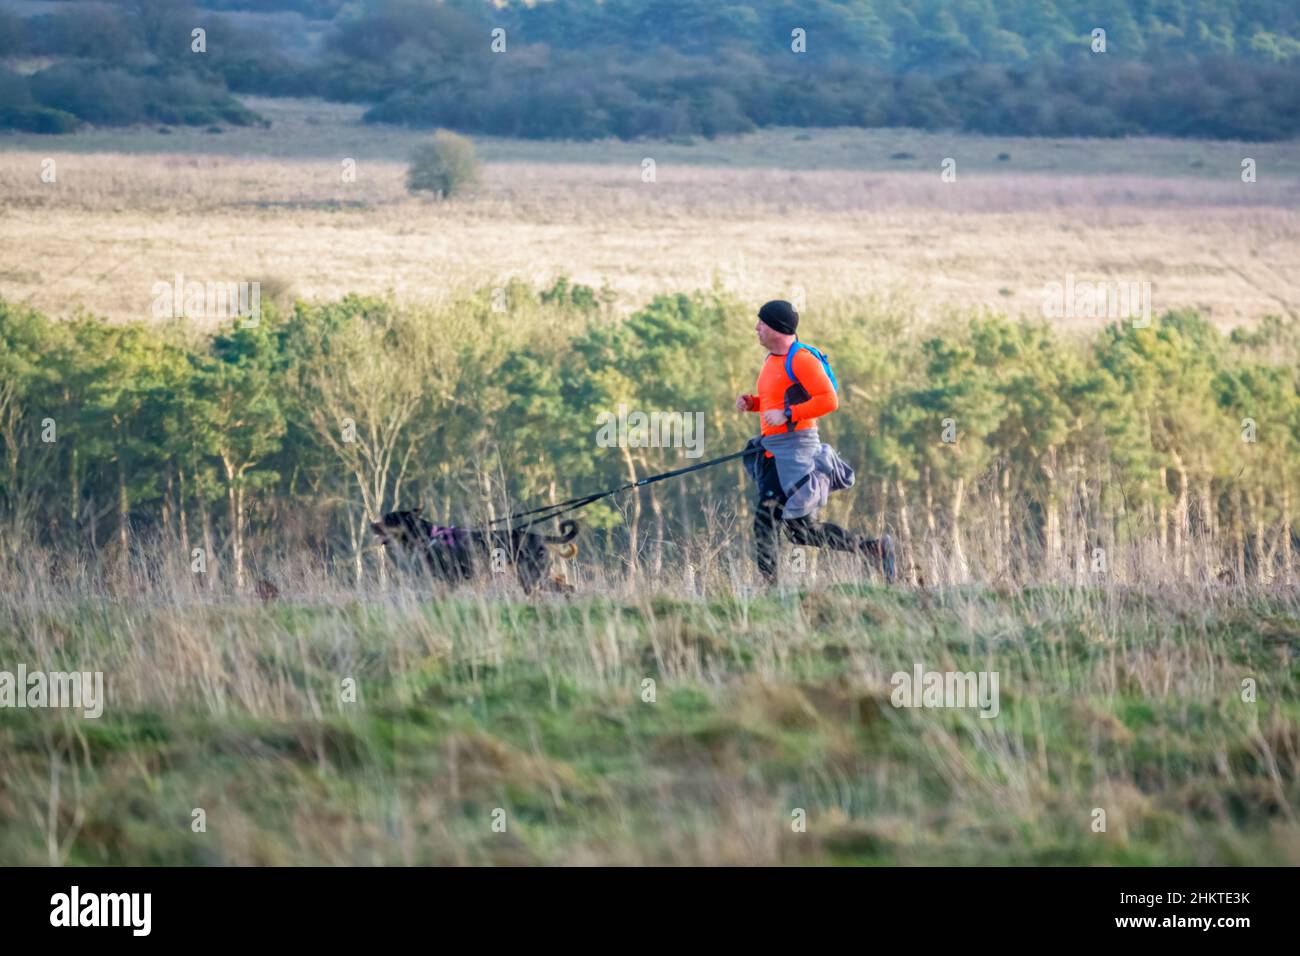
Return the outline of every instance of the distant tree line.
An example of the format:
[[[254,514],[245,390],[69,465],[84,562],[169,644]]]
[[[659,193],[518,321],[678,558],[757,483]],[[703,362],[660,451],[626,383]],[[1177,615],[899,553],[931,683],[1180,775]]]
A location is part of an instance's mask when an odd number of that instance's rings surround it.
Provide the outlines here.
[[[600,413],[629,409],[705,414],[705,456],[739,450],[756,425],[733,409],[734,395],[751,390],[761,356],[752,337],[752,308],[714,294],[660,296],[626,320],[613,317],[601,292],[561,280],[540,293],[519,282],[456,302],[436,313],[360,296],[281,312],[266,304],[255,326],[239,319],[206,335],[186,321],[114,324],[86,316],[57,321],[0,300],[0,559],[53,574],[73,560],[108,575],[149,560],[187,561],[197,547],[208,557],[206,584],[233,587],[288,555],[310,555],[360,583],[380,571],[367,522],[393,508],[421,504],[437,521],[468,523],[621,483],[693,461],[674,448],[604,447],[596,441]],[[830,351],[843,401],[822,431],[858,469],[859,483],[833,502],[849,523],[895,534],[909,554],[948,580],[1126,579],[1153,574],[1212,581],[1295,581],[1300,463],[1300,327],[1275,317],[1226,336],[1192,313],[1169,314],[1147,328],[1112,324],[1086,340],[1063,337],[1046,324],[984,315],[918,332],[906,318],[847,309],[807,321],[809,341]],[[584,511],[589,543],[656,571],[686,555],[714,519],[748,524],[750,489],[737,462]]]
[[[319,57],[302,60],[268,32],[237,28],[219,12],[249,9],[251,2],[221,0],[218,12],[194,10],[181,0],[122,0],[110,6],[24,17],[0,13],[0,56],[66,58],[88,89],[70,91],[66,63],[26,76],[0,71],[0,126],[60,132],[84,121],[98,124],[248,122],[228,94],[312,95],[369,105],[368,120],[536,138],[712,136],[770,126],[900,126],[1000,134],[1117,136],[1140,134],[1276,139],[1300,133],[1300,13],[1288,0],[1147,2],[1102,6],[1077,0],[881,0],[738,3],[710,0],[560,0],[490,4],[478,0],[375,0],[346,6],[331,0],[284,0],[256,7],[332,19]],[[189,33],[197,25],[208,30],[208,54],[192,54]],[[792,52],[794,29],[805,30],[806,53]],[[1105,52],[1094,52],[1093,29],[1105,29]],[[504,29],[502,53],[489,47],[496,28]]]

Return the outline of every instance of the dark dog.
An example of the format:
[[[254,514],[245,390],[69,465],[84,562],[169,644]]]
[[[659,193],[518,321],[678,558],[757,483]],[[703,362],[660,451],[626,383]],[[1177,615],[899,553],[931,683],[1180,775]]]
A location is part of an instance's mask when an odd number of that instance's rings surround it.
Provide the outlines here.
[[[571,543],[578,533],[577,522],[568,519],[560,523],[561,535],[549,536],[521,529],[484,531],[455,527],[438,526],[420,516],[420,507],[409,510],[389,512],[380,522],[371,522],[375,533],[399,562],[420,556],[431,573],[440,580],[451,582],[470,579],[488,569],[500,570],[496,563],[506,561],[513,564],[518,579],[525,592],[530,593],[541,584],[559,590],[572,590],[562,576],[548,577],[553,551],[561,557],[570,558],[577,554],[577,545]]]

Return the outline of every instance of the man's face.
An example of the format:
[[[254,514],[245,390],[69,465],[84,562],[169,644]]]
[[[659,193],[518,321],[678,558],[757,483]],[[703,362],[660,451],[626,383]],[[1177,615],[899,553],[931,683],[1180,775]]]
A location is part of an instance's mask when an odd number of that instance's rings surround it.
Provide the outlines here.
[[[779,334],[769,327],[761,319],[757,321],[755,329],[760,344],[766,349],[771,351],[776,344],[775,339]]]

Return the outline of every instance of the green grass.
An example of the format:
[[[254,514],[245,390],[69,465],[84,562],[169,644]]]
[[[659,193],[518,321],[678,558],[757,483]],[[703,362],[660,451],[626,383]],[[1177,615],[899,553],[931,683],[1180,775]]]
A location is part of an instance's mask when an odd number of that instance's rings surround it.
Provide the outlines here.
[[[846,586],[763,597],[595,598],[539,603],[398,591],[374,598],[271,605],[102,601],[48,599],[36,607],[11,600],[0,617],[0,667],[103,670],[109,699],[98,721],[65,711],[0,710],[0,864],[138,864],[1099,864],[1126,865],[1289,864],[1300,862],[1296,821],[1300,709],[1296,694],[1300,618],[1293,596],[1243,593],[1212,603],[1174,592],[1126,593],[1117,589],[923,592]],[[928,669],[998,670],[1002,712],[993,720],[968,710],[894,709],[888,677],[916,661]],[[1239,683],[1248,675],[1258,680],[1258,702],[1242,702]],[[340,701],[340,681],[357,680],[358,703]],[[206,811],[207,832],[191,831],[192,809]],[[1107,832],[1092,831],[1093,808],[1106,810]],[[806,811],[805,833],[790,826],[796,808]],[[655,701],[641,699],[644,680],[655,681]],[[491,828],[496,809],[504,811],[505,833]]]

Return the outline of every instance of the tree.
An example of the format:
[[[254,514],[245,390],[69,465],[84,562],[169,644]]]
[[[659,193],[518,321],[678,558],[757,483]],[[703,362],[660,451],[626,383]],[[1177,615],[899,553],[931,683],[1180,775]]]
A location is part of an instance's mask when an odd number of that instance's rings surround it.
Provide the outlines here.
[[[424,443],[435,427],[437,412],[454,406],[458,382],[454,348],[440,327],[418,312],[400,310],[387,301],[349,297],[337,304],[299,310],[287,332],[296,361],[298,381],[295,408],[323,444],[343,466],[360,500],[360,513],[346,508],[356,581],[362,580],[362,543],[368,536],[368,523],[382,516],[387,502],[397,500],[414,456],[430,453]]]
[[[430,141],[417,147],[412,156],[407,178],[408,189],[413,192],[425,191],[437,193],[444,199],[450,198],[472,184],[478,176],[478,161],[473,144],[469,139],[444,129],[438,129]]]
[[[277,351],[271,311],[264,310],[257,326],[245,327],[240,319],[213,337],[207,353],[192,356],[193,372],[185,402],[185,424],[197,450],[217,460],[226,491],[234,582],[239,589],[246,585],[245,548],[248,494],[273,483],[279,477],[275,471],[258,466],[277,451],[286,428],[276,376]]]
[[[910,452],[909,474],[919,473],[932,545],[937,548],[937,508],[934,493],[947,488],[947,569],[952,580],[965,581],[969,574],[962,534],[963,512],[971,483],[983,473],[992,455],[986,438],[998,428],[999,416],[997,396],[985,368],[981,366],[970,334],[957,329],[926,339],[921,343],[922,383],[895,396],[887,405],[881,428],[890,434],[885,459],[898,462],[902,448]]]
[[[1011,571],[1014,535],[1011,516],[1013,495],[1026,502],[1037,502],[1040,519],[1036,536],[1042,541],[1047,568],[1054,568],[1062,557],[1062,503],[1065,496],[1065,463],[1070,452],[1081,458],[1080,434],[1085,420],[1081,400],[1085,374],[1081,356],[1054,336],[1046,324],[1023,322],[1015,327],[997,318],[975,322],[972,330],[977,363],[991,379],[999,397],[1000,419],[988,438],[997,459],[997,481],[993,493],[996,515],[997,552],[1005,570]],[[1084,548],[1084,528],[1073,529],[1076,550]],[[1084,480],[1083,474],[1076,474],[1076,482]]]
[[[71,423],[59,394],[60,370],[58,363],[50,360],[66,347],[66,327],[54,327],[34,311],[16,308],[0,300],[0,514],[8,530],[0,543],[9,553],[16,553],[24,544],[24,533],[46,510],[41,503],[49,500],[57,464],[59,428],[67,429]],[[47,419],[54,423],[55,444],[41,441]]]
[[[125,580],[131,548],[133,511],[159,498],[157,478],[165,451],[157,440],[157,397],[166,394],[167,367],[177,357],[158,330],[142,323],[114,325],[84,316],[69,327],[77,345],[74,360],[84,375],[84,397],[77,413],[82,427],[75,434],[75,454],[87,463],[86,486],[93,494],[89,519],[93,522],[110,508],[116,512],[116,535],[119,578]]]

